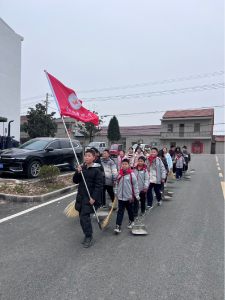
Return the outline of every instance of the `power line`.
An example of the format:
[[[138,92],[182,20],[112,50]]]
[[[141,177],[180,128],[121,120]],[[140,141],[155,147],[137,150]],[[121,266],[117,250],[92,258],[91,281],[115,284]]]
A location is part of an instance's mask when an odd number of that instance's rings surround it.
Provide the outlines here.
[[[219,84],[215,84],[200,86],[177,89],[160,91],[144,93],[133,94],[121,95],[114,96],[102,97],[89,98],[83,99],[83,102],[102,101],[107,101],[111,100],[116,101],[131,98],[154,97],[152,96],[165,96],[175,94],[187,93],[192,92],[196,92],[215,89],[224,88],[224,83],[217,83]]]
[[[104,88],[94,89],[85,90],[77,91],[77,93],[82,93],[99,92],[106,91],[123,89],[141,87],[154,85],[161,84],[170,83],[174,82],[178,82],[195,79],[203,78],[221,75],[225,73],[222,71],[220,71],[218,72],[207,73],[203,74],[190,76],[177,78],[163,80],[159,81],[155,81],[143,83],[131,84],[132,85],[117,86]]]
[[[27,101],[36,99],[41,98],[46,96],[46,94],[42,94],[42,95],[31,97],[23,99],[20,100],[22,101]],[[50,93],[48,93],[49,95],[49,97],[53,97],[54,96]]]

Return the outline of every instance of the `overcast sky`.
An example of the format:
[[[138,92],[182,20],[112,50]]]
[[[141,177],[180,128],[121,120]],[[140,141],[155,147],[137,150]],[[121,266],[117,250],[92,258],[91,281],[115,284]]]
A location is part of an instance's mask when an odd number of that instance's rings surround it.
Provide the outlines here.
[[[45,69],[67,86],[75,90],[81,100],[89,98],[142,93],[208,85],[224,82],[224,75],[205,78],[169,83],[100,92],[78,93],[78,91],[150,82],[202,74],[223,71],[224,62],[223,58],[224,52],[223,39],[224,15],[223,0],[164,0],[158,1],[144,0],[91,0],[87,1],[65,0],[0,0],[0,16],[15,32],[24,37],[22,44],[22,84],[21,99],[42,95],[50,91],[47,80],[44,74]],[[88,108],[96,107],[100,115],[181,109],[215,106],[224,104],[224,89],[173,95],[125,99],[117,101],[113,100],[102,102],[93,100],[83,104]],[[159,124],[163,113],[118,117],[120,125],[154,125]],[[215,109],[215,123],[224,123],[224,108]],[[224,135],[224,125],[217,125],[213,131]],[[41,97],[34,100],[22,101],[22,105],[37,102],[45,98]],[[51,106],[56,112],[56,105],[52,100]],[[108,126],[109,116],[104,121]],[[24,106],[21,111],[26,113]]]

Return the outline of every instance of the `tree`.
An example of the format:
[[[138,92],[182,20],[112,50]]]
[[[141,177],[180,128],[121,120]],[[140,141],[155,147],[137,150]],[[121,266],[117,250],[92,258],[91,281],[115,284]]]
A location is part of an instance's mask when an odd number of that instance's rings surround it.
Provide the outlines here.
[[[113,116],[110,121],[108,127],[107,138],[113,143],[114,141],[118,141],[121,137],[119,126],[118,120],[116,116]]]
[[[50,137],[48,136],[54,137],[55,124],[53,116],[54,116],[55,112],[53,112],[50,114],[46,114],[46,107],[40,103],[38,103],[37,105],[36,103],[36,108],[29,108],[29,110],[27,113],[27,122],[24,123],[24,131],[28,133],[30,138],[43,137]]]
[[[83,123],[83,122],[76,124],[78,125],[78,129],[79,133],[83,134],[84,135],[84,139],[89,139],[89,143],[91,142],[92,138],[94,138],[95,135],[102,130],[101,124],[103,123],[103,117],[100,117],[99,120],[99,126],[97,126],[90,122]],[[95,114],[98,115],[98,112],[94,111],[91,111]]]

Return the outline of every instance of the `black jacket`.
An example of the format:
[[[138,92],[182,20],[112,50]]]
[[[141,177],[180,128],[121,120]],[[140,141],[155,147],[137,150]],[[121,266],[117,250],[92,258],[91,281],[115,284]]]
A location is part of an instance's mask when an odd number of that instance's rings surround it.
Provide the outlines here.
[[[96,209],[100,207],[101,206],[101,202],[103,187],[103,177],[101,172],[99,169],[99,164],[95,164],[91,167],[87,168],[87,166],[86,165],[82,166],[82,171],[90,193],[91,197],[91,198],[95,200],[94,204]],[[76,199],[75,209],[79,212],[84,210],[87,213],[93,213],[93,209],[89,201],[90,200],[81,174],[76,171],[73,178],[73,181],[75,184],[79,184],[78,191]]]
[[[185,160],[186,164],[187,164],[191,161],[191,157],[189,152],[187,151],[185,152],[182,153],[182,154]]]
[[[98,158],[95,160],[94,161],[95,164],[98,164],[98,168],[101,172],[103,177],[103,185],[105,185],[105,175],[104,168],[103,167],[100,159],[98,155]],[[84,165],[86,165],[85,161],[83,164]]]
[[[166,158],[163,158],[161,159],[165,167],[167,174],[169,173],[168,163],[167,162]]]

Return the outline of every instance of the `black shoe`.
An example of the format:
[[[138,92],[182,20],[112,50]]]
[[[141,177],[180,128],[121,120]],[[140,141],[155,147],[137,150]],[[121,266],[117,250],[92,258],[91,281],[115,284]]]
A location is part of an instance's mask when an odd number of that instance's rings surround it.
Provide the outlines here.
[[[114,232],[119,233],[121,232],[121,226],[120,225],[116,225],[116,229],[115,227]]]
[[[88,236],[90,237],[85,237],[85,241],[84,242],[83,247],[86,248],[90,247],[92,243],[92,236]]]
[[[84,244],[86,240],[86,236],[85,236],[82,241],[82,244]]]

